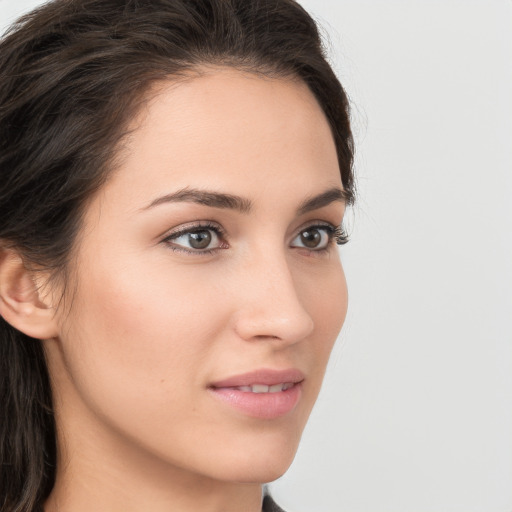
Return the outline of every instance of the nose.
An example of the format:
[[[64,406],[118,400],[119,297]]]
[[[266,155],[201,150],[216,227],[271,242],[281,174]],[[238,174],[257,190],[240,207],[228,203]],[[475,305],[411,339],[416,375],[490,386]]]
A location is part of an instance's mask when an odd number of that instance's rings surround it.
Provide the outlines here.
[[[285,255],[267,255],[265,257],[255,258],[242,269],[244,278],[240,280],[243,284],[237,295],[237,304],[235,308],[235,330],[240,337],[248,341],[270,339],[279,344],[284,345],[296,343],[308,337],[314,329],[314,321],[301,300],[301,295],[286,259]]]

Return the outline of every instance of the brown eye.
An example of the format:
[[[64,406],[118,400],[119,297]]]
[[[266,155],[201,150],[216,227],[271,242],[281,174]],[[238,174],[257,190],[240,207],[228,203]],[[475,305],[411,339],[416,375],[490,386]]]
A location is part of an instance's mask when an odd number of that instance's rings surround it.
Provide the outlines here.
[[[192,227],[171,235],[165,239],[165,243],[176,249],[191,252],[206,252],[220,248],[222,244],[219,233],[217,228]]]
[[[316,248],[320,244],[322,240],[322,236],[318,229],[310,229],[305,231],[300,234],[300,238],[302,243],[305,247],[312,248]]]
[[[187,235],[189,244],[191,248],[198,249],[206,249],[210,245],[212,238],[210,231],[206,230],[202,230],[200,231],[192,232]]]
[[[291,246],[293,247],[306,248],[312,250],[322,250],[327,248],[331,240],[334,229],[327,226],[312,226],[301,231],[296,238],[292,241]]]

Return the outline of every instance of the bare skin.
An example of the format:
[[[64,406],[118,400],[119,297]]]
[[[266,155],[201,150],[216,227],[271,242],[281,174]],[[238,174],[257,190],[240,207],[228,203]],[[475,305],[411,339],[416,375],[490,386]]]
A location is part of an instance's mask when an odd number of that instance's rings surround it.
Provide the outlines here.
[[[317,396],[331,349],[344,321],[347,305],[346,283],[331,229],[341,224],[345,203],[333,192],[342,188],[335,147],[328,124],[311,92],[298,80],[270,79],[218,67],[182,83],[162,83],[133,124],[134,130],[122,151],[122,163],[88,206],[76,247],[69,288],[75,291],[70,307],[58,309],[44,344],[54,389],[59,451],[56,485],[46,504],[45,512],[130,512],[150,510],[154,512],[256,512],[261,510],[261,484],[281,476],[292,462],[304,427]],[[247,414],[214,395],[212,383],[259,369],[282,371],[292,368],[303,374],[298,402],[289,411],[270,419]],[[316,247],[305,246],[307,230],[320,240]],[[218,200],[218,193],[237,197],[234,203]]]

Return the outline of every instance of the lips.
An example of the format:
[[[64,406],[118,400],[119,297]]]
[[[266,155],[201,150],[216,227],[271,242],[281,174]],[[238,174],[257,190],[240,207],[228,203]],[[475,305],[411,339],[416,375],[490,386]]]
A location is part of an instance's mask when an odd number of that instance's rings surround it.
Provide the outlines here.
[[[301,397],[304,378],[303,373],[296,369],[277,370],[265,369],[260,369],[255,371],[230,377],[213,383],[209,388],[210,392],[218,399],[240,413],[254,418],[267,419],[274,419],[290,413],[297,405]]]
[[[213,383],[210,387],[217,388],[236,388],[246,386],[262,385],[271,386],[289,383],[294,384],[304,381],[304,374],[298,369],[291,368],[291,369],[280,370],[266,369],[260,369],[250,372],[230,377]]]
[[[260,384],[256,384],[248,386],[240,386],[233,388],[243,392],[262,393],[273,393],[285,391],[290,388],[295,384],[293,383],[283,383],[279,384],[271,385]]]

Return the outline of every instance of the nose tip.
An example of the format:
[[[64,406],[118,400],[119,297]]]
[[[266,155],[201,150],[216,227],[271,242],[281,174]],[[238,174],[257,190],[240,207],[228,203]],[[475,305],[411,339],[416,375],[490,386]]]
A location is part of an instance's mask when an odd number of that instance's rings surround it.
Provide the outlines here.
[[[248,341],[253,340],[274,339],[285,343],[292,344],[308,337],[313,330],[313,321],[307,314],[302,315],[304,318],[294,320],[291,317],[287,318],[283,316],[276,318],[276,315],[269,315],[262,312],[253,315],[251,319],[245,318],[237,322],[237,333],[244,339]]]
[[[273,279],[267,275],[266,279],[259,279],[259,283],[253,286],[249,292],[245,293],[237,311],[235,326],[238,335],[245,340],[249,341],[254,340],[270,339],[278,341],[283,344],[291,344],[296,343],[308,337],[314,329],[314,321],[302,303],[291,276],[287,272]]]

